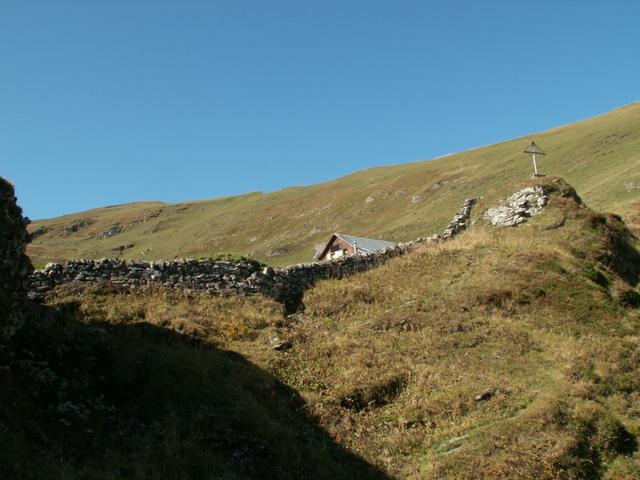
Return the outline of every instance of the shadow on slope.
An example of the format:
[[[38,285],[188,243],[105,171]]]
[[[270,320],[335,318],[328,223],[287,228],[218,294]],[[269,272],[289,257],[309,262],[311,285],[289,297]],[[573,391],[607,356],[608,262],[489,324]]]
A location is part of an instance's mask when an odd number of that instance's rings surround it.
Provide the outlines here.
[[[34,313],[34,319],[18,333],[9,349],[0,350],[0,378],[0,478],[112,478],[215,479],[358,478],[385,479],[384,474],[338,445],[305,413],[305,405],[297,393],[239,355],[166,329],[144,323],[115,325],[105,322],[86,323],[76,304],[68,303]]]

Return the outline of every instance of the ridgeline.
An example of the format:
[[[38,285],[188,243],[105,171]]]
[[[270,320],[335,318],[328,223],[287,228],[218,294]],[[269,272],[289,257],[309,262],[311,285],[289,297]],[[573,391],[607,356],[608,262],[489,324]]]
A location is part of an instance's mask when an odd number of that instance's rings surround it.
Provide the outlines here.
[[[97,209],[33,223],[30,228],[35,237],[28,251],[35,265],[72,259],[117,257],[126,259],[161,260],[183,257],[216,257],[223,255],[247,256],[274,266],[310,261],[316,246],[336,231],[393,241],[406,241],[440,232],[465,199],[481,197],[527,177],[531,171],[531,160],[522,152],[532,138],[548,153],[539,160],[541,172],[563,177],[575,187],[589,207],[619,214],[636,233],[640,226],[640,104],[632,104],[601,116],[533,135],[432,160],[366,170],[329,182],[307,187],[294,187],[271,193],[253,193],[232,197],[170,205],[159,202],[136,203]]]

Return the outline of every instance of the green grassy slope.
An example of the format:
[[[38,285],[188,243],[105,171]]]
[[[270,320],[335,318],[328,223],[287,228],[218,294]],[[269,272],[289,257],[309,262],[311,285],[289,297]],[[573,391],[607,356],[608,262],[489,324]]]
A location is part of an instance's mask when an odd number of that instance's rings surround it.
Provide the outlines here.
[[[285,317],[279,305],[260,297],[218,297],[159,290],[142,293],[71,285],[60,289],[47,300],[47,317],[37,313],[0,358],[0,384],[0,474],[10,478],[313,478],[494,479],[636,479],[640,477],[640,255],[638,241],[615,215],[597,213],[581,204],[571,189],[560,180],[547,178],[552,193],[548,207],[518,228],[495,229],[484,222],[480,213],[506,194],[532,182],[503,185],[483,198],[474,212],[475,225],[452,241],[426,245],[379,268],[341,280],[322,281],[304,295],[305,311]],[[272,349],[274,338],[291,346],[284,351]]]
[[[433,160],[364,170],[330,182],[307,187],[295,187],[267,194],[260,193],[173,205],[157,203],[139,203],[89,211],[33,223],[31,231],[45,227],[49,231],[37,237],[30,247],[29,253],[36,264],[64,259],[120,256],[124,258],[161,259],[179,256],[213,256],[226,253],[250,256],[270,264],[279,265],[311,260],[315,246],[335,231],[397,241],[405,241],[441,231],[465,198],[483,195],[509,182],[528,177],[532,162],[521,152],[532,137],[549,154],[540,161],[543,173],[562,176],[579,190],[587,204],[593,207],[633,215],[640,195],[640,104],[632,104],[598,117],[530,136]],[[83,220],[93,221],[90,225],[69,234],[63,229]],[[109,238],[100,235],[117,223],[123,231]],[[134,245],[120,253],[118,246]]]

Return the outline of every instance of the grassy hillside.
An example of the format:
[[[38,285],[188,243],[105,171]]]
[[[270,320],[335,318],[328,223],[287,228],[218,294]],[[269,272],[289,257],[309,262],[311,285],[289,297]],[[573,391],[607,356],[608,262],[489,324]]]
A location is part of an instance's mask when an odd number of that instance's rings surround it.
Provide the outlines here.
[[[278,364],[282,376],[303,394],[311,410],[336,439],[399,478],[639,478],[638,440],[640,433],[640,303],[637,288],[640,271],[637,243],[614,216],[597,214],[576,204],[569,191],[556,193],[550,208],[521,228],[497,230],[479,224],[453,242],[431,247],[348,281],[324,281],[305,297],[306,310],[290,330],[296,348]]]
[[[247,255],[270,264],[279,265],[311,260],[315,246],[335,231],[397,241],[404,241],[441,231],[465,198],[481,196],[515,180],[527,178],[531,170],[531,160],[521,153],[532,137],[549,154],[540,161],[543,173],[563,176],[578,189],[589,206],[633,217],[632,223],[637,229],[640,193],[640,104],[633,104],[598,117],[530,136],[433,160],[365,170],[333,181],[308,187],[295,187],[268,194],[260,193],[173,205],[158,203],[137,203],[94,210],[32,223],[31,230],[39,233],[28,252],[36,264],[75,258],[119,257],[145,259],[162,259],[180,256],[216,256],[220,254]]]
[[[550,177],[551,200],[542,213],[517,228],[488,227],[480,213],[505,194],[530,182],[505,185],[485,196],[475,211],[476,225],[453,241],[429,245],[368,272],[345,279],[320,282],[304,296],[305,311],[285,317],[279,305],[260,297],[210,297],[158,290],[143,294],[68,286],[50,296],[47,306],[15,340],[13,357],[3,359],[14,376],[6,377],[0,402],[0,472],[30,478],[224,478],[583,479],[635,479],[640,477],[640,257],[638,241],[615,215],[599,214],[582,205],[572,189]],[[274,343],[288,345],[289,349],[273,349]]]

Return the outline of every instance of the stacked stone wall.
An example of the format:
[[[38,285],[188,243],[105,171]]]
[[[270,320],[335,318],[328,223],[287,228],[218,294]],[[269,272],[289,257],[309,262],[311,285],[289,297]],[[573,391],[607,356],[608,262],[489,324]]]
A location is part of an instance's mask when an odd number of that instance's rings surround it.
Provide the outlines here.
[[[422,243],[451,238],[460,233],[468,226],[470,214],[476,200],[466,200],[461,209],[447,227],[442,237],[435,235],[427,239],[422,238],[377,252],[361,255],[341,257],[337,259],[295,265],[279,269],[262,268],[253,263],[205,260],[176,260],[156,262],[128,261],[113,259],[71,261],[65,264],[49,264],[42,270],[36,271],[31,277],[30,298],[41,299],[56,286],[70,282],[109,283],[131,289],[143,289],[155,286],[162,286],[196,292],[249,295],[259,293],[270,297],[284,304],[289,311],[295,311],[300,305],[304,292],[319,280],[346,277],[381,265],[391,258],[403,255]]]
[[[334,260],[295,265],[281,269],[263,268],[248,262],[232,262],[208,260],[181,260],[157,262],[125,261],[117,259],[85,260],[71,261],[66,264],[48,264],[43,270],[35,271],[31,277],[31,291],[29,295],[33,299],[42,299],[45,294],[59,285],[74,282],[97,283],[107,283],[130,289],[144,289],[154,286],[161,286],[195,292],[249,295],[260,293],[282,302],[290,309],[294,309],[301,299],[303,292],[317,281],[322,279],[346,277],[382,264],[388,259],[404,254],[416,244],[412,242],[372,254],[344,257]]]

